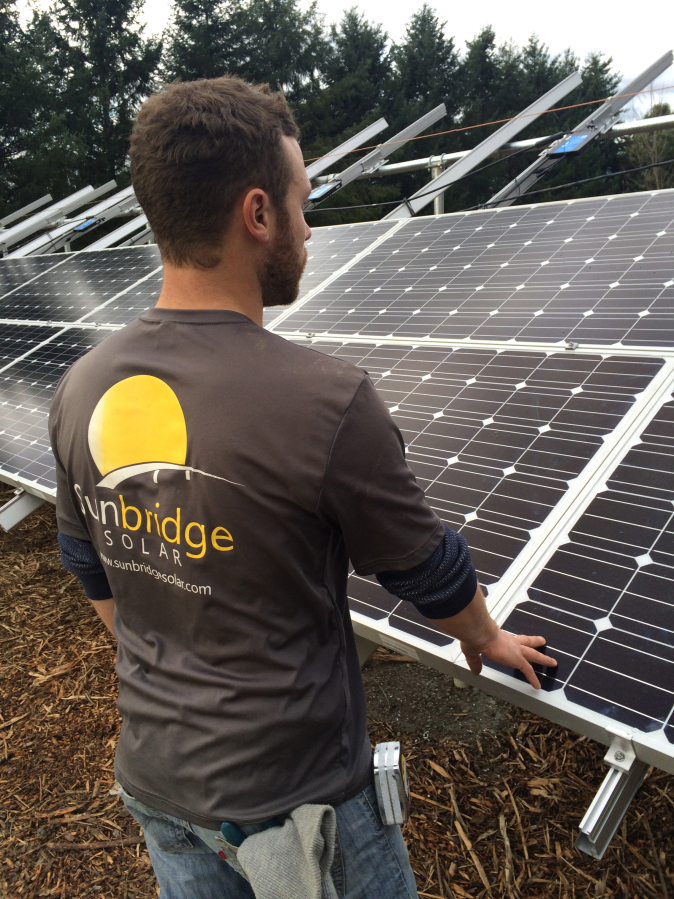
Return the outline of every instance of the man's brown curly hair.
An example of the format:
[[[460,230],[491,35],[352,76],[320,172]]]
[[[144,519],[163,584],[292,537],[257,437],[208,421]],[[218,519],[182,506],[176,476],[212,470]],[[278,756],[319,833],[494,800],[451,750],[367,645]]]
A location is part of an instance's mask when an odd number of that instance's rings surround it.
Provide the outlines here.
[[[247,190],[257,187],[267,192],[274,206],[283,206],[293,172],[282,140],[283,135],[297,138],[300,132],[282,93],[272,93],[268,85],[251,86],[237,77],[224,76],[219,78],[169,84],[150,97],[141,107],[132,131],[130,153],[132,182],[138,199],[147,217],[164,260],[176,266],[210,268],[219,263],[221,243],[237,200]]]

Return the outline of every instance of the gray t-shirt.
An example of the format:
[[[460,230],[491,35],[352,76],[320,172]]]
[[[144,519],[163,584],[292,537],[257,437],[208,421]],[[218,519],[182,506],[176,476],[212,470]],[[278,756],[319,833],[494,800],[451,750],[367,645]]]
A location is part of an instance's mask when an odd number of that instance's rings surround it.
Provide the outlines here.
[[[252,824],[309,802],[339,804],[359,792],[371,778],[371,751],[367,730],[364,692],[346,597],[349,558],[358,574],[409,568],[427,559],[445,533],[407,466],[400,434],[364,370],[272,335],[237,312],[153,309],[104,341],[67,371],[55,393],[49,427],[57,466],[57,518],[62,533],[92,542],[100,555],[114,595],[121,732],[115,759],[115,776],[128,792],[152,807],[215,830],[223,820]]]

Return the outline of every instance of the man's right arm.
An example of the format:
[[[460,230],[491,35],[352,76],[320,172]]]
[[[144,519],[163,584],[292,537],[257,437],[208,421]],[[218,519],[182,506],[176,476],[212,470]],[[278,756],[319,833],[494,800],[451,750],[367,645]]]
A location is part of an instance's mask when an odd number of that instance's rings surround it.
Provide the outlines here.
[[[482,667],[482,655],[506,667],[519,669],[536,689],[540,688],[540,683],[532,667],[532,662],[549,666],[557,665],[553,659],[536,651],[535,647],[545,645],[545,638],[538,636],[513,635],[500,629],[496,622],[489,615],[465,539],[445,525],[445,537],[426,561],[408,570],[377,573],[378,582],[391,593],[414,604],[419,611],[443,632],[459,640],[471,672],[478,675]]]
[[[477,592],[470,604],[460,612],[450,618],[438,619],[430,619],[434,625],[444,632],[460,641],[461,647],[471,672],[476,675],[480,673],[482,668],[482,654],[493,662],[521,671],[533,687],[540,689],[540,682],[531,664],[539,664],[550,667],[556,667],[557,663],[554,659],[538,651],[536,647],[545,646],[546,640],[541,636],[515,635],[501,629],[488,612],[482,591],[478,584]]]
[[[521,670],[535,688],[541,687],[531,663],[555,666],[556,662],[535,650],[546,643],[541,636],[515,636],[501,630],[488,613],[465,538],[444,525],[430,508],[406,461],[401,435],[369,379],[365,377],[344,416],[332,446],[317,511],[340,528],[356,572],[361,575],[376,574],[378,581],[392,594],[410,602],[442,631],[459,640],[471,671],[476,674],[480,672],[482,654],[500,664]]]

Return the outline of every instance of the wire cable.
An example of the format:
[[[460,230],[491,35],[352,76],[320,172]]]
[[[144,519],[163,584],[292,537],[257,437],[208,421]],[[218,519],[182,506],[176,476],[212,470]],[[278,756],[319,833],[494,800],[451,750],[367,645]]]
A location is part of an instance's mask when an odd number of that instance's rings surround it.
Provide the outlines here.
[[[589,178],[577,180],[535,191],[530,191],[515,199],[521,199],[535,195],[563,189],[599,180],[603,180],[624,175],[631,174],[674,163],[674,158],[671,159],[627,170],[623,170]],[[343,211],[351,209],[359,209],[393,205],[400,205],[407,202],[407,197],[392,201],[384,201],[376,203],[347,206],[322,208],[318,207],[305,213],[317,211]],[[463,212],[495,207],[488,207],[485,203],[456,211]],[[435,194],[437,193],[437,188],[422,194],[417,195],[415,199]],[[467,176],[483,170],[495,163],[490,164],[467,174]]]

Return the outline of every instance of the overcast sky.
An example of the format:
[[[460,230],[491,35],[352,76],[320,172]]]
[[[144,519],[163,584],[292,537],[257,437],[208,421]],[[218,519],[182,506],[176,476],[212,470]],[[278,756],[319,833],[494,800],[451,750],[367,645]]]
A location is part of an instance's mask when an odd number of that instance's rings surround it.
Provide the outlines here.
[[[499,44],[510,39],[521,46],[534,31],[554,54],[570,47],[582,60],[589,51],[600,51],[613,57],[615,69],[627,79],[635,76],[674,45],[674,6],[670,0],[648,15],[628,15],[623,14],[617,6],[611,8],[602,0],[567,0],[562,4],[541,0],[520,0],[516,3],[493,0],[452,4],[430,0],[437,10],[441,20],[446,20],[446,34],[454,37],[459,50],[465,49],[465,41],[471,39],[488,23],[494,28]],[[399,0],[361,0],[357,5],[368,19],[382,24],[393,41],[401,38],[410,15],[421,3],[404,3]],[[149,31],[160,33],[170,19],[172,4],[166,0],[145,0],[145,18]],[[339,20],[345,10],[354,4],[348,0],[318,0],[319,9],[324,13],[328,23]],[[674,66],[658,80],[656,86],[674,86]],[[655,102],[662,98],[674,106],[674,87],[667,91],[660,91],[654,95]],[[638,114],[647,111],[651,99],[645,98],[639,103]],[[28,0],[19,0],[22,6],[28,7]]]
[[[499,44],[510,39],[521,46],[534,31],[554,54],[570,47],[582,60],[588,52],[599,51],[613,57],[615,69],[627,79],[635,76],[674,46],[674,6],[667,2],[659,6],[659,14],[625,16],[615,6],[612,11],[603,0],[567,0],[563,4],[535,0],[519,0],[515,3],[498,0],[482,0],[478,3],[448,3],[431,1],[442,21],[446,21],[446,34],[454,37],[459,49],[464,50],[466,40],[471,40],[486,24],[494,27]],[[420,5],[399,0],[363,0],[355,4],[346,0],[318,0],[319,9],[324,13],[328,23],[340,20],[345,9],[355,5],[371,20],[382,24],[392,40],[400,40],[411,12]],[[163,0],[145,0],[145,14],[149,30],[161,31],[170,18],[171,4]],[[674,106],[674,88],[654,94],[656,103],[661,97]],[[674,66],[658,82],[657,86],[674,86]],[[641,102],[644,112],[650,104],[649,98]]]

